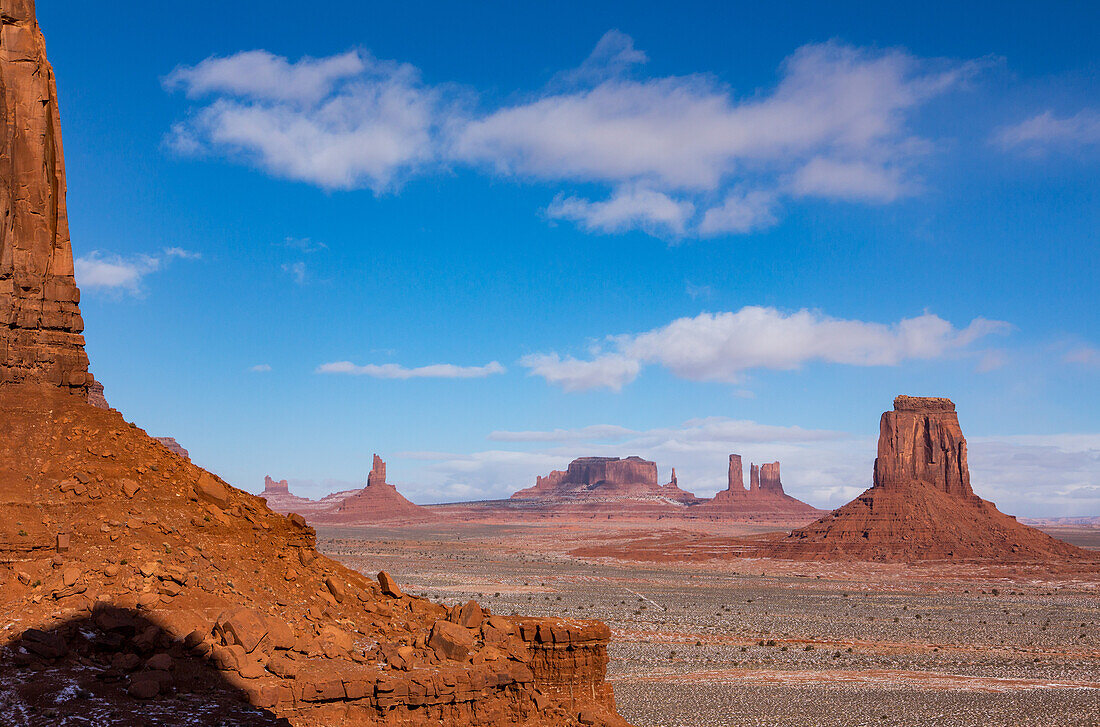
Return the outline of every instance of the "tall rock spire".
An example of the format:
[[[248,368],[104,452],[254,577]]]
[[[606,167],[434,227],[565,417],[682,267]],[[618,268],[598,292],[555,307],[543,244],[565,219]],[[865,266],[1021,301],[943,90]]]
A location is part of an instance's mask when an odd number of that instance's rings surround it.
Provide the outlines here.
[[[85,348],[66,209],[66,183],[54,73],[46,57],[44,40],[36,20],[34,0],[4,0],[0,5],[0,100],[5,115],[0,130],[0,383],[36,383],[67,388],[84,395],[91,381]]]
[[[737,454],[729,454],[728,482],[727,491],[742,492],[745,490],[743,476],[743,467],[741,455]]]

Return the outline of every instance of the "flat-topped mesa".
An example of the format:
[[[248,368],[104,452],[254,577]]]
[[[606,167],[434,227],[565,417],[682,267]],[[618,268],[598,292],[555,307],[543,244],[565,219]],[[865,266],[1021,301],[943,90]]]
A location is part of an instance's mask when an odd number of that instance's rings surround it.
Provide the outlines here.
[[[771,463],[767,463],[760,466],[759,473],[759,488],[761,492],[766,492],[778,494],[783,494],[783,489],[780,477],[780,463],[778,461]]]
[[[903,488],[914,482],[921,482],[952,495],[969,498],[974,497],[968,469],[966,440],[962,433],[953,402],[944,398],[897,396],[894,401],[894,410],[885,412],[881,418],[878,451],[874,469],[874,486],[884,488]]]
[[[35,17],[34,0],[5,0],[0,16],[0,100],[5,114],[0,130],[0,383],[27,383],[61,387],[85,397],[91,381],[82,333],[83,329],[66,213],[66,183],[55,79]]]

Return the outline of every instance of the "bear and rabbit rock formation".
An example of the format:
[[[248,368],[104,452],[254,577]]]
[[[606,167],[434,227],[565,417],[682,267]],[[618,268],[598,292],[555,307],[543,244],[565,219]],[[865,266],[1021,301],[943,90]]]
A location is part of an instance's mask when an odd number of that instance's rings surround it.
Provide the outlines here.
[[[0,345],[0,483],[0,688],[5,718],[19,724],[60,724],[76,715],[97,725],[180,724],[410,725],[621,724],[605,674],[609,630],[597,620],[501,617],[473,603],[451,609],[402,592],[393,579],[382,573],[377,582],[316,552],[314,531],[300,518],[277,515],[258,497],[236,489],[154,440],[115,411],[86,403],[90,383],[65,218],[64,171],[53,77],[31,0],[0,0],[0,85],[5,107],[0,184],[5,224],[0,242],[0,294],[4,323]]]
[[[967,461],[967,448],[954,405],[949,399],[899,396],[894,399],[894,410],[883,413],[872,487],[847,504],[782,539],[759,548],[758,555],[799,560],[837,559],[906,562],[937,560],[1010,562],[1063,561],[1091,554],[1016,521],[973,493]]]

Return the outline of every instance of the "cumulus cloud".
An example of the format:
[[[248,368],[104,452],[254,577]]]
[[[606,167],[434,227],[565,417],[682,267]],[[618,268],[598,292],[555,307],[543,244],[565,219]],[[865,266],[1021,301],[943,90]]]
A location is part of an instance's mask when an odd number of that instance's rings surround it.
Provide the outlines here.
[[[861,366],[889,366],[915,359],[934,359],[965,349],[980,338],[1009,330],[1008,323],[977,318],[961,329],[930,312],[890,324],[834,318],[808,309],[788,314],[771,307],[748,306],[735,312],[707,313],[681,319],[649,332],[608,337],[607,343],[615,349],[586,361],[551,353],[530,355],[520,361],[529,371],[570,392],[602,387],[617,391],[636,378],[643,364],[659,364],[681,378],[698,381],[738,382],[746,371],[757,368],[790,370],[815,361]]]
[[[315,372],[326,374],[345,374],[387,379],[437,378],[450,379],[482,378],[496,374],[502,374],[507,371],[499,362],[493,361],[483,366],[459,366],[451,364],[436,364],[413,368],[409,368],[396,364],[381,364],[356,365],[349,361],[341,361],[321,364]]]
[[[617,189],[608,200],[595,202],[571,196],[558,195],[545,212],[549,218],[575,221],[588,231],[612,233],[635,229],[640,229],[656,234],[684,235],[688,222],[694,213],[694,205],[688,201],[677,201],[665,194],[650,189],[629,187]]]
[[[711,75],[643,76],[646,54],[625,33],[609,31],[579,67],[558,73],[544,89],[474,112],[476,91],[423,83],[416,67],[377,59],[357,50],[325,58],[286,59],[258,49],[177,68],[164,79],[166,89],[181,89],[196,104],[189,118],[176,124],[168,143],[185,155],[209,152],[243,158],[272,174],[332,189],[367,187],[382,193],[410,174],[464,164],[515,180],[540,179],[564,185],[587,183],[606,185],[610,195],[602,201],[562,190],[547,207],[549,218],[575,221],[585,230],[604,233],[640,229],[655,235],[688,236],[750,233],[777,223],[776,209],[793,198],[812,196],[851,201],[886,203],[919,190],[913,166],[930,145],[911,130],[911,115],[931,99],[963,84],[983,63],[920,59],[900,49],[872,50],[833,42],[807,45],[794,51],[780,66],[774,87],[743,95]]]
[[[791,186],[792,192],[800,196],[814,196],[831,199],[888,203],[916,190],[916,183],[906,179],[899,168],[892,168],[864,161],[842,161],[818,157],[811,160],[795,172]]]
[[[182,259],[195,260],[201,258],[201,254],[176,247],[163,248],[162,253],[153,255],[145,254],[127,257],[95,250],[74,260],[74,271],[77,282],[83,290],[98,290],[135,295],[140,295],[144,292],[142,284],[145,276],[162,269],[171,259]]]
[[[190,118],[175,125],[168,139],[170,147],[183,154],[210,152],[242,157],[275,176],[307,182],[328,189],[370,188],[378,192],[391,188],[398,178],[429,162],[436,155],[434,126],[440,119],[440,92],[421,83],[418,70],[411,65],[379,60],[357,50],[324,59],[302,58],[295,63],[261,50],[207,59],[194,66],[179,66],[163,81],[168,89],[182,88],[190,98],[203,101]]]
[[[640,371],[641,363],[637,360],[621,355],[612,354],[600,356],[590,361],[579,360],[570,356],[563,358],[556,353],[527,355],[520,360],[520,364],[529,369],[529,375],[540,376],[550,383],[561,386],[565,391],[578,391],[596,388],[608,388],[617,392],[626,384],[634,380]]]
[[[1006,149],[1020,149],[1033,152],[1056,148],[1068,150],[1091,146],[1100,145],[1100,111],[1092,109],[1084,109],[1071,116],[1059,117],[1049,110],[1012,125],[998,129],[993,138],[994,142]]]
[[[777,201],[775,193],[763,190],[732,191],[720,206],[711,208],[706,211],[699,226],[699,235],[711,236],[729,233],[736,234],[743,234],[770,227],[778,222],[773,210]]]

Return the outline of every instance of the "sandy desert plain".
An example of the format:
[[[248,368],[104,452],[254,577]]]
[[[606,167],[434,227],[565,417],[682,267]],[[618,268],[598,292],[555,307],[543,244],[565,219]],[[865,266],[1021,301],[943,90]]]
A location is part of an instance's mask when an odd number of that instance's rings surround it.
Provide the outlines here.
[[[482,522],[319,529],[319,550],[353,568],[394,572],[407,590],[450,604],[475,599],[496,613],[585,616],[606,621],[612,629],[608,680],[613,684],[619,711],[630,723],[646,727],[702,727],[712,725],[1100,725],[1100,572],[1053,574],[1041,567],[950,564],[809,563],[753,558],[681,559],[688,544],[716,536],[743,536],[777,528],[775,524],[610,520],[604,518],[546,518],[523,525]],[[1043,525],[1050,534],[1088,549],[1100,549],[1100,527]]]

